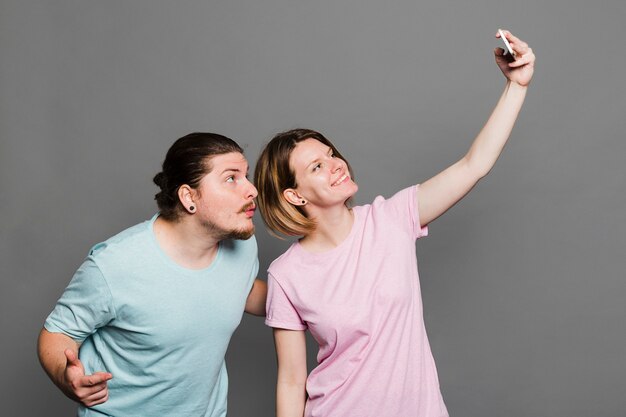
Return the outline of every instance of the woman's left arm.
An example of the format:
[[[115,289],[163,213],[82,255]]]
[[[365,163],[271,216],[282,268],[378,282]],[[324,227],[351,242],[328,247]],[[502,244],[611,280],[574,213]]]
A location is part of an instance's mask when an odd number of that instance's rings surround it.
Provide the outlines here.
[[[420,222],[422,227],[436,219],[464,197],[480,179],[489,173],[502,151],[506,143],[523,104],[528,86],[532,78],[535,60],[535,56],[532,50],[526,43],[514,36],[509,31],[503,31],[517,56],[516,61],[510,62],[504,54],[504,50],[498,48],[494,51],[496,62],[507,79],[507,83],[504,91],[488,120],[472,144],[466,155],[453,165],[421,184],[419,188],[417,197]]]

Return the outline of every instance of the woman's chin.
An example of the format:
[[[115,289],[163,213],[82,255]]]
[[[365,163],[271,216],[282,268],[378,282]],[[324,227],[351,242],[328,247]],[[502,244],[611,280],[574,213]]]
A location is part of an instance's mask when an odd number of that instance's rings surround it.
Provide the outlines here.
[[[350,183],[345,185],[347,186],[345,198],[346,201],[353,197],[357,192],[358,190],[358,186],[355,182],[351,181],[350,182]]]

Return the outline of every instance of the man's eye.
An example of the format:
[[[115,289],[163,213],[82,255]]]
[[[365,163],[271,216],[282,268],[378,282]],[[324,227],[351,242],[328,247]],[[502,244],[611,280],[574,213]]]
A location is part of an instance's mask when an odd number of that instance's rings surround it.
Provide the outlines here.
[[[226,180],[226,182],[231,182],[231,183],[235,181],[234,176],[229,176]]]

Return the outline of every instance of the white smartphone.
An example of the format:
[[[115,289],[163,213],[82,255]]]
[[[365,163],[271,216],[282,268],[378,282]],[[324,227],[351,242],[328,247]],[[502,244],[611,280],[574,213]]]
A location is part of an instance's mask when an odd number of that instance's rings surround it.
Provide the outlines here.
[[[498,29],[500,36],[505,45],[505,55],[509,54],[513,59],[516,59],[516,54],[513,50],[504,33],[501,29]]]

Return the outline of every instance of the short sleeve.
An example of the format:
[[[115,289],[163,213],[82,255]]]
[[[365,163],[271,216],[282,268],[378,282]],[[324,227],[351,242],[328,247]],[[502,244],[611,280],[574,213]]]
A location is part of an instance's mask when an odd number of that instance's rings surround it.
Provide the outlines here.
[[[292,330],[306,330],[307,326],[301,318],[278,281],[269,272],[268,277],[268,292],[266,306],[266,317],[265,324],[271,327]]]
[[[114,310],[110,291],[102,273],[90,256],[83,263],[75,274],[51,313],[46,320],[44,326],[49,332],[65,334],[80,343],[99,328],[105,325],[115,318]]]
[[[415,185],[404,189],[398,192],[390,198],[385,200],[380,197],[374,203],[374,205],[379,204],[387,217],[392,221],[401,222],[401,227],[408,227],[414,240],[428,235],[428,229],[427,225],[421,225],[418,208],[417,198],[419,185]]]

